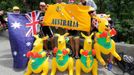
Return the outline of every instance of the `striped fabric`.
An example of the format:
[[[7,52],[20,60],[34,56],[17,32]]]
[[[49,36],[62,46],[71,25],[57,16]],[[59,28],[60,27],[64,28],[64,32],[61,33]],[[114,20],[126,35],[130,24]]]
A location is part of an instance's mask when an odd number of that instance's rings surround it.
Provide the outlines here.
[[[134,58],[132,56],[124,55],[123,56],[123,60],[128,63],[133,63],[134,62]]]

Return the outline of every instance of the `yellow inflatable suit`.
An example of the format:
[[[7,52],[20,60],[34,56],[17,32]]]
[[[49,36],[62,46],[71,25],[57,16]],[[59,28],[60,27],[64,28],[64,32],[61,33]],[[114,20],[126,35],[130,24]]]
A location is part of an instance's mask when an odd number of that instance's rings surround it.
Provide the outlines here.
[[[117,58],[119,60],[121,60],[121,57],[117,54],[114,40],[111,39],[112,36],[116,35],[116,32],[114,28],[112,28],[111,30],[110,25],[108,21],[109,15],[101,14],[99,16],[99,14],[95,16],[94,15],[94,20],[95,18],[98,22],[98,27],[97,25],[98,31],[95,35],[96,39],[94,40],[96,40],[94,46],[94,47],[96,51],[96,56],[99,61],[104,65],[106,65],[106,64],[101,56],[101,53],[106,54],[110,54]]]
[[[36,39],[33,45],[33,49],[27,53],[27,57],[29,57],[30,58],[28,64],[27,70],[24,75],[31,75],[33,71],[33,73],[38,73],[42,72],[42,74],[40,75],[47,75],[49,68],[49,64],[48,59],[50,59],[46,56],[46,52],[43,51],[43,40],[49,39],[48,38],[48,36],[44,37],[45,38],[40,38],[36,35],[33,36],[36,38]]]
[[[92,37],[93,33],[89,36],[85,36],[82,32],[81,35],[85,38],[84,43],[84,48],[80,50],[81,57],[79,58],[81,59],[77,59],[76,62],[76,75],[81,75],[81,69],[86,73],[90,72],[92,69],[92,75],[98,75],[98,70],[97,72],[98,68],[98,63],[96,59],[94,58],[95,52],[94,48],[92,51]]]
[[[70,56],[68,55],[70,51],[67,47],[66,49],[66,43],[65,36],[69,35],[69,33],[65,33],[64,35],[56,34],[58,37],[58,48],[56,48],[52,51],[55,53],[56,53],[56,57],[53,57],[52,62],[52,68],[51,75],[55,75],[57,69],[62,72],[66,70],[67,68],[69,71],[69,75],[73,75],[73,68],[74,62],[72,57],[68,57]]]

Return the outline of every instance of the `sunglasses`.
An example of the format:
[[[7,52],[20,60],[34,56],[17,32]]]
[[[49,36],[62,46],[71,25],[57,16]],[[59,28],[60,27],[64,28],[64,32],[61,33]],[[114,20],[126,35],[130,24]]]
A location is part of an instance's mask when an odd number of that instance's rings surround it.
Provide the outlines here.
[[[15,9],[14,11],[21,11],[19,9]]]

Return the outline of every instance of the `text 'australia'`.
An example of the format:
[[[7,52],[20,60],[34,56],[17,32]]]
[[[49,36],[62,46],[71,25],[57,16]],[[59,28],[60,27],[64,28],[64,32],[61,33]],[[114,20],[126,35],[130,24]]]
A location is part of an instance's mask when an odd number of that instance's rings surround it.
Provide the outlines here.
[[[53,19],[51,23],[51,24],[56,25],[68,26],[73,27],[78,27],[78,21],[67,20],[57,19]]]

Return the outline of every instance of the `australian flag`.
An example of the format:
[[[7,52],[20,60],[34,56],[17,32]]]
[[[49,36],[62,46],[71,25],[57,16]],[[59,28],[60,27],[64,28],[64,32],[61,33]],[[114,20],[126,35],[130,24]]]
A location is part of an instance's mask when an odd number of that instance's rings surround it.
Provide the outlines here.
[[[38,11],[32,11],[34,12],[30,12],[25,14],[20,14],[8,13],[8,19],[9,37],[11,48],[13,59],[13,64],[14,68],[21,69],[25,68],[27,65],[28,58],[26,57],[26,53],[32,49],[32,47],[34,39],[33,35],[37,34],[39,22],[39,16],[40,12]]]

